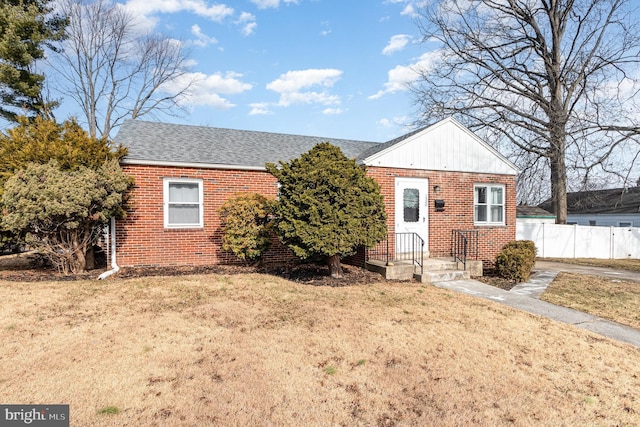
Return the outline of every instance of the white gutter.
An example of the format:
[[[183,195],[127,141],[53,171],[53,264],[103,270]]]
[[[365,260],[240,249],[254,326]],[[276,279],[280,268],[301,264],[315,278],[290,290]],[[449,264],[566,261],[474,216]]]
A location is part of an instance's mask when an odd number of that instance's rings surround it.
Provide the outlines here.
[[[178,167],[190,168],[211,169],[237,170],[260,171],[266,171],[266,166],[247,166],[239,165],[221,164],[199,163],[184,162],[162,161],[131,159],[126,158],[120,162],[124,165],[136,165],[155,166]]]
[[[111,265],[112,269],[105,272],[101,274],[98,278],[98,280],[103,280],[107,278],[113,274],[117,273],[120,269],[116,262],[116,224],[115,217],[112,217],[110,226],[111,232]]]

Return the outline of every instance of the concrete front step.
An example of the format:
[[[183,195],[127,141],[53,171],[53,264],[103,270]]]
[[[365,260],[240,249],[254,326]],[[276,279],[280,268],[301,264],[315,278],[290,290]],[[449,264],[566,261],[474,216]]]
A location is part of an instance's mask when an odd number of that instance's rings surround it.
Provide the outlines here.
[[[430,283],[455,280],[468,279],[471,277],[469,271],[457,270],[425,270],[422,274],[418,273],[414,274],[414,278],[419,282],[424,283]]]
[[[457,280],[470,277],[470,272],[457,269],[463,266],[451,260],[429,258],[431,259],[425,259],[424,269],[421,275],[419,267],[407,261],[396,261],[388,265],[381,261],[372,260],[367,262],[366,267],[368,270],[378,272],[386,279],[391,280],[408,281],[414,279],[422,283],[427,283],[450,280]]]
[[[366,265],[367,270],[373,271],[378,273],[388,280],[395,280],[404,281],[413,279],[415,271],[415,266],[410,263],[390,263],[390,265],[386,265],[383,261],[377,261],[373,260],[367,262]]]

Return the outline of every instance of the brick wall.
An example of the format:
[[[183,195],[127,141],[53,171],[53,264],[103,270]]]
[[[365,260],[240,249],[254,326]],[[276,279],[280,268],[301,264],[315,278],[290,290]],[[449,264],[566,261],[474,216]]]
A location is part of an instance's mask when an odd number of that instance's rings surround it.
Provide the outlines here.
[[[119,221],[117,228],[117,261],[120,266],[208,265],[240,262],[234,254],[221,251],[221,225],[218,211],[223,202],[237,193],[257,192],[267,196],[275,196],[277,192],[277,183],[274,177],[265,171],[247,171],[130,165],[123,165],[124,172],[135,178],[135,186],[132,199],[133,207],[124,221]],[[203,179],[204,227],[192,229],[170,229],[164,227],[163,186],[163,178],[188,178]],[[274,243],[265,258],[265,262],[272,262],[290,260],[293,255],[274,237]]]
[[[370,167],[366,172],[380,183],[388,217],[388,229],[390,234],[395,232],[394,204],[395,200],[395,177],[404,177],[427,178],[429,182],[428,200],[429,212],[429,239],[428,246],[431,257],[443,257],[452,255],[452,230],[478,230],[479,256],[485,267],[491,268],[496,255],[504,244],[516,238],[516,177],[508,175],[495,175],[471,173],[431,171]],[[505,226],[474,226],[474,184],[501,184],[505,186]],[[441,199],[445,201],[445,211],[436,213],[434,206],[434,199]],[[433,191],[435,185],[439,187],[438,192]]]
[[[277,192],[276,178],[264,171],[251,171],[124,165],[124,172],[134,177],[136,181],[132,199],[133,208],[126,219],[117,223],[117,261],[120,266],[208,265],[240,262],[233,254],[221,251],[221,232],[218,211],[223,202],[236,193],[247,192],[257,192],[267,196],[275,196]],[[429,179],[429,252],[432,257],[447,256],[451,255],[451,231],[455,229],[470,230],[479,230],[479,253],[488,268],[501,247],[508,241],[515,239],[516,201],[515,176],[446,172],[423,171],[370,167],[367,172],[380,183],[387,211],[389,232],[394,233],[394,183],[396,177],[416,177]],[[169,229],[164,227],[163,194],[163,178],[194,178],[203,180],[204,206],[204,227],[195,229]],[[473,221],[474,183],[505,184],[506,225],[501,227],[475,227]],[[291,260],[292,254],[274,238],[274,243],[265,257],[265,262],[277,262]],[[435,212],[434,199],[444,199],[446,204],[445,212]],[[432,189],[436,185],[440,186],[437,193]]]

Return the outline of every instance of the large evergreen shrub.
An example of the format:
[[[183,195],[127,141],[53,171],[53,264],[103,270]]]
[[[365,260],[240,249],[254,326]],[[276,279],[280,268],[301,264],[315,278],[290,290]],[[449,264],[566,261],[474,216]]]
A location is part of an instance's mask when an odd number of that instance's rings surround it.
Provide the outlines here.
[[[342,277],[341,257],[354,254],[360,246],[371,247],[387,236],[385,207],[378,183],[373,179],[366,176],[365,170],[343,154],[339,148],[328,143],[321,143],[298,158],[287,162],[280,162],[278,167],[274,164],[267,164],[267,170],[278,179],[280,186],[280,196],[275,209],[274,227],[281,240],[299,257],[303,259],[322,258],[328,263],[332,277]]]
[[[16,172],[5,184],[2,199],[2,226],[11,232],[25,237],[25,241],[48,259],[63,274],[75,273],[85,270],[87,249],[96,241],[110,217],[121,217],[125,216],[126,195],[134,180],[122,172],[117,160],[111,159],[95,170],[84,166],[72,171],[62,170],[55,159],[43,165],[32,163],[24,169]]]

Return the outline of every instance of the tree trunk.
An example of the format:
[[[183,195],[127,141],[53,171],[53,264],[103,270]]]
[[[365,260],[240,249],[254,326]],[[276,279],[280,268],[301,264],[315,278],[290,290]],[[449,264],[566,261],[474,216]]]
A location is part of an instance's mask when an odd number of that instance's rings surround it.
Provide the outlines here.
[[[567,192],[566,188],[567,184],[566,169],[564,165],[564,157],[557,159],[551,159],[552,198],[553,202],[554,212],[556,216],[556,224],[566,224],[567,220]]]
[[[333,278],[337,278],[341,279],[344,277],[342,267],[341,268],[340,255],[335,254],[337,255],[333,255],[328,258],[328,263],[327,263],[329,268],[331,277]]]
[[[73,235],[73,244],[71,250],[73,258],[72,271],[75,274],[80,273],[86,271],[86,256],[88,243],[88,239],[86,237],[86,229],[81,236],[81,231],[76,230]]]
[[[551,173],[551,184],[553,207],[557,224],[566,224],[567,218],[567,176],[565,160],[565,156],[566,134],[564,129],[564,125],[555,125],[551,133],[551,139],[552,145],[549,151],[549,158]]]
[[[85,269],[87,270],[91,270],[95,269],[95,247],[92,245],[88,245],[85,257],[86,264]]]

